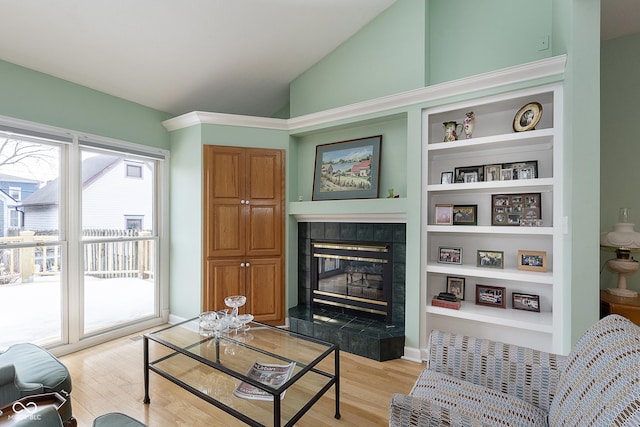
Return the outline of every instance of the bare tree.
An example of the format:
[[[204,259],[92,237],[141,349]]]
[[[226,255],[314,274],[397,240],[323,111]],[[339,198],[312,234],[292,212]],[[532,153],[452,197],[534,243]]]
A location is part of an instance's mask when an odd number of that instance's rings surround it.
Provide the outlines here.
[[[56,170],[58,161],[58,148],[49,144],[0,136],[0,170],[11,173],[20,172],[23,174],[33,175],[34,179],[43,180],[43,176],[49,176]]]

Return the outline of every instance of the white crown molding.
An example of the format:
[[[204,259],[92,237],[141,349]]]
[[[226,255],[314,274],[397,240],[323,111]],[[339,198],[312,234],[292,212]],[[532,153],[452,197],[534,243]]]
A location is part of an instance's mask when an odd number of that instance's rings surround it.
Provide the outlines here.
[[[253,127],[289,131],[288,120],[253,116],[195,111],[163,121],[162,124],[168,131],[172,131],[196,125],[207,124],[212,124],[247,127]]]
[[[288,119],[278,119],[220,113],[192,112],[162,122],[166,129],[171,131],[196,125],[207,124],[218,124],[234,126],[253,127],[292,131],[336,121],[432,101],[440,99],[513,84],[564,74],[567,58],[565,54],[553,57],[451,81],[374,99]]]

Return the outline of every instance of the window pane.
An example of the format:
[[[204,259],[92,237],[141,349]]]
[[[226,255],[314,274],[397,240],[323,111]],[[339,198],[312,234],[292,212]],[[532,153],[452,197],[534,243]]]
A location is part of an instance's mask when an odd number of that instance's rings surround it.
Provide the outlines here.
[[[61,275],[65,262],[59,217],[60,191],[59,169],[61,150],[60,146],[43,142],[37,142],[0,134],[0,242],[2,246],[0,253],[0,299],[3,303],[0,312],[0,350],[16,342],[31,342],[43,345],[62,341],[62,290]]]
[[[82,176],[83,180],[82,201],[83,250],[84,268],[84,333],[88,334],[152,316],[156,313],[155,234],[153,228],[155,211],[154,207],[155,179],[155,160],[130,160],[125,155],[109,154],[82,149]]]

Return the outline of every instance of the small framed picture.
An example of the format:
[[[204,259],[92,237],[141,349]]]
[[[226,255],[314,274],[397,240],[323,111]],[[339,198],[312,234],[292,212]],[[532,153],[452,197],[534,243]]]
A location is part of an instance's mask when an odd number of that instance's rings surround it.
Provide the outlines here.
[[[507,180],[512,180],[513,178],[513,169],[508,168],[504,169],[504,167],[501,171],[500,180],[506,181]]]
[[[477,225],[477,205],[454,205],[453,208],[453,218],[452,216],[453,225]]]
[[[506,308],[505,296],[506,288],[502,287],[489,286],[480,284],[476,284],[476,304],[479,305],[489,306],[499,308]]]
[[[465,278],[457,277],[447,276],[447,292],[454,294],[459,300],[464,300],[465,286]]]
[[[451,171],[447,172],[442,172],[441,175],[441,184],[451,184],[454,182],[453,179],[453,172]]]
[[[513,309],[529,311],[540,312],[540,296],[536,295],[518,293],[512,292],[512,307]]]
[[[479,182],[483,181],[484,166],[470,166],[468,167],[459,167],[454,169],[454,183],[468,183]]]
[[[504,268],[504,252],[500,251],[477,250],[477,267],[495,268],[500,269]]]
[[[462,248],[446,247],[439,247],[438,258],[438,262],[441,263],[451,264],[455,264],[462,265]]]
[[[435,225],[453,225],[453,205],[449,204],[435,204]]]
[[[533,102],[525,105],[519,109],[514,118],[513,125],[513,131],[518,132],[533,130],[540,120],[542,113],[542,105],[537,102]]]
[[[497,181],[501,180],[501,174],[502,166],[500,165],[485,165],[484,168],[484,181]]]
[[[538,163],[535,159],[530,161],[511,163],[507,163],[502,165],[503,169],[512,169],[512,175],[511,179],[515,180],[519,180],[530,179],[538,178]]]
[[[540,251],[518,250],[518,269],[521,270],[547,272],[547,255],[545,251]]]

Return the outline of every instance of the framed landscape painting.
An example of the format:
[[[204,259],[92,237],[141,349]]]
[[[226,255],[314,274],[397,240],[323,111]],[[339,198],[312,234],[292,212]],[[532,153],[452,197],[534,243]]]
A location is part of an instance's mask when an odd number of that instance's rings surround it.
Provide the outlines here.
[[[313,193],[313,200],[331,200],[373,198],[378,198],[380,159],[382,136],[378,135],[365,138],[320,145],[316,147],[315,167]]]

